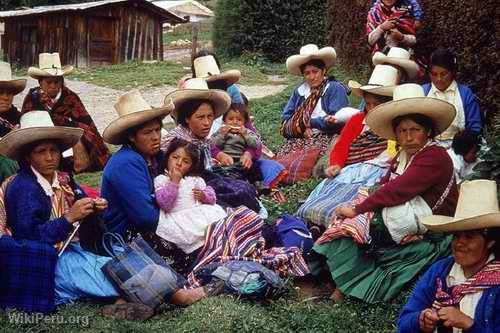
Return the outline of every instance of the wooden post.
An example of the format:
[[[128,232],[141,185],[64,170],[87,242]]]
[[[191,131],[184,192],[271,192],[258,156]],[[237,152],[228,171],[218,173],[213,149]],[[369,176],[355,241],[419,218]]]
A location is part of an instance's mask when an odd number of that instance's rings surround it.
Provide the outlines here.
[[[192,61],[197,52],[197,48],[198,30],[198,25],[197,23],[193,23],[192,28],[192,43],[191,56]]]

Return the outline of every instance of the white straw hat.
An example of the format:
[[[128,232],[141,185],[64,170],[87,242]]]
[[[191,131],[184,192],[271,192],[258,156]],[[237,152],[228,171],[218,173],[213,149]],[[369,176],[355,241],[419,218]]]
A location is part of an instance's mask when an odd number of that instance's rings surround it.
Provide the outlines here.
[[[73,66],[69,65],[63,67],[61,64],[59,53],[40,53],[39,56],[39,67],[30,67],[28,70],[28,75],[36,79],[43,77],[58,77],[66,75],[72,72],[74,68]]]
[[[25,89],[27,80],[23,79],[12,80],[12,73],[10,63],[0,61],[0,90],[10,90],[14,92],[14,95],[19,93]]]
[[[52,119],[47,111],[31,111],[22,115],[20,119],[20,127],[11,131],[0,140],[0,154],[12,159],[18,159],[21,148],[30,143],[42,140],[52,139],[61,142],[63,150],[73,147],[83,135],[83,129],[79,128],[60,126],[54,126]]]
[[[487,180],[474,180],[472,181],[464,181],[461,185],[457,206],[454,217],[438,215],[433,215],[423,218],[422,222],[426,228],[432,231],[445,232],[459,231],[481,229],[496,227],[500,227],[500,214],[497,193],[497,185],[495,181]]]
[[[193,64],[194,69],[196,78],[203,78],[209,83],[214,81],[223,80],[229,85],[236,83],[241,77],[241,72],[237,70],[231,70],[225,71],[221,73],[218,65],[215,59],[212,55],[208,55],[194,59]]]
[[[352,80],[348,81],[348,86],[352,89],[353,93],[361,97],[363,96],[363,92],[379,95],[386,96],[392,96],[394,87],[397,86],[399,78],[398,75],[398,71],[395,67],[388,65],[377,65],[374,69],[368,82],[366,85],[362,85],[356,81]]]
[[[176,90],[168,94],[165,98],[165,104],[170,99],[172,100],[175,106],[170,115],[177,121],[179,113],[188,110],[183,110],[183,104],[189,100],[200,99],[208,100],[213,103],[214,111],[214,119],[220,116],[229,109],[231,102],[230,96],[224,91],[216,89],[209,89],[206,80],[201,78],[194,78],[186,81],[183,89]]]
[[[397,85],[393,91],[393,101],[381,104],[374,108],[366,117],[366,124],[379,136],[386,139],[397,139],[392,127],[392,120],[399,116],[411,114],[422,114],[432,119],[436,130],[436,135],[440,134],[448,128],[454,119],[456,114],[455,107],[451,104],[442,100],[425,96],[423,89],[419,84],[409,84]]]
[[[317,45],[313,44],[308,44],[301,47],[300,51],[298,55],[293,55],[287,58],[286,64],[287,69],[290,74],[302,76],[300,66],[308,62],[313,59],[317,59],[322,60],[325,64],[326,70],[330,69],[335,63],[337,57],[335,49],[332,47],[324,47],[319,49]]]
[[[118,115],[118,118],[112,121],[106,128],[103,133],[103,140],[109,143],[118,145],[126,143],[126,133],[128,129],[145,123],[153,119],[158,118],[162,119],[166,116],[173,110],[174,106],[170,100],[163,106],[159,108],[152,108],[143,98],[138,90],[134,89],[125,94],[120,97],[114,107]]]
[[[414,61],[410,59],[411,55],[410,55],[409,51],[403,48],[395,47],[391,47],[387,55],[381,52],[377,52],[373,55],[372,60],[373,65],[385,64],[394,65],[398,66],[404,69],[410,79],[414,78],[418,75],[419,68],[418,64]]]

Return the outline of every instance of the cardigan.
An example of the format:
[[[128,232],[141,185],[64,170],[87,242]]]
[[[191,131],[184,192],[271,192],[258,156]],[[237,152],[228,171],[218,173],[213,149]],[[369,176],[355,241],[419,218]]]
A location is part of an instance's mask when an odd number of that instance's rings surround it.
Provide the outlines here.
[[[440,278],[443,283],[443,288],[448,292],[446,284],[446,278],[450,271],[454,263],[454,257],[448,257],[434,263],[424,275],[420,278],[415,287],[410,298],[402,310],[398,320],[398,332],[405,333],[416,333],[420,332],[419,321],[420,314],[424,309],[432,307],[435,297],[437,287],[435,279]],[[500,332],[500,301],[500,286],[496,286],[485,290],[476,307],[473,326],[468,330],[463,332],[472,333],[489,333]]]
[[[476,133],[480,133],[482,128],[482,117],[479,104],[476,96],[468,86],[461,84],[457,84],[464,110],[465,118],[465,128]],[[431,89],[431,82],[426,84],[422,85],[424,93],[427,97]]]
[[[384,208],[403,204],[419,195],[423,198],[430,207],[434,207],[445,190],[454,174],[453,164],[445,149],[436,145],[430,145],[417,152],[410,165],[403,174],[394,179],[390,180],[391,173],[395,171],[397,159],[393,159],[391,166],[386,174],[380,182],[381,186],[367,198],[355,207],[356,213],[360,214]],[[454,179],[449,193],[444,200],[433,212],[434,214],[450,216],[454,215],[455,210],[458,198],[458,190]]]
[[[323,111],[328,115],[333,115],[342,108],[348,106],[348,102],[346,88],[339,82],[335,80],[330,80],[326,85],[323,94],[318,102],[321,109]],[[304,103],[305,99],[304,91],[308,89],[308,83],[303,83],[302,85],[295,89],[292,95],[289,99],[282,113],[282,121],[286,121],[290,119],[296,110]],[[338,124],[329,125],[325,122],[324,117],[310,118],[311,128],[315,128],[322,131],[327,132],[331,129],[338,129]]]
[[[362,131],[364,126],[363,121],[365,117],[365,113],[361,112],[351,117],[351,118],[346,124],[343,128],[338,139],[335,144],[329,158],[329,166],[336,165],[343,167],[344,166],[349,154],[349,149],[352,142],[360,135]]]
[[[155,231],[158,223],[159,215],[159,208],[156,204],[154,195],[153,176],[148,167],[146,160],[140,154],[130,147],[124,146],[117,152],[113,155],[106,165],[104,169],[102,177],[101,194],[108,202],[108,209],[102,214],[109,232],[110,231],[124,235],[129,231]]]

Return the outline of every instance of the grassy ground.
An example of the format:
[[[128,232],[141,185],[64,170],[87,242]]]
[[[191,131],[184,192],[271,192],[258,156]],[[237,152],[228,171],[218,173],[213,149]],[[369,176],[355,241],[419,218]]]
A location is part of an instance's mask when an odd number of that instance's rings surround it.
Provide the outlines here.
[[[335,305],[328,300],[310,301],[300,296],[297,288],[291,281],[287,293],[280,298],[268,301],[263,304],[250,301],[242,301],[230,296],[219,296],[204,300],[187,308],[168,306],[162,308],[159,315],[143,323],[111,320],[103,318],[100,314],[101,305],[82,303],[61,308],[56,319],[70,321],[79,318],[80,324],[54,324],[47,322],[36,324],[17,324],[9,321],[9,316],[21,313],[0,314],[0,332],[72,332],[76,331],[95,332],[111,331],[116,332],[154,331],[177,332],[344,332],[393,332],[398,312],[408,296],[408,290],[392,302],[374,305],[365,304],[348,298],[344,303]],[[283,141],[278,131],[280,113],[293,87],[291,86],[278,95],[252,101],[251,106],[257,126],[270,148],[276,150]],[[289,201],[281,206],[265,197],[263,200],[270,213],[271,220],[286,212],[294,213],[300,204],[317,184],[320,180],[312,179],[306,182],[282,188]],[[98,187],[100,181],[100,173],[78,175],[79,182]],[[344,83],[348,76],[337,69],[335,73]],[[351,105],[357,105],[360,101],[351,95]],[[289,78],[294,85],[299,81]]]

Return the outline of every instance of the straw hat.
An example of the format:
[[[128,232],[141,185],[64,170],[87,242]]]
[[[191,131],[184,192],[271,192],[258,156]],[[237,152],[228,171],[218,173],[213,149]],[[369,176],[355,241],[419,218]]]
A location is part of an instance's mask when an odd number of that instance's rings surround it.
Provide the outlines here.
[[[52,119],[47,111],[31,111],[22,115],[20,119],[20,127],[11,131],[0,140],[0,154],[12,159],[18,159],[18,155],[22,147],[30,143],[41,140],[52,139],[60,141],[63,146],[63,150],[73,147],[83,135],[83,129],[79,128],[60,126],[54,126]]]
[[[363,98],[363,92],[379,95],[386,96],[392,96],[394,87],[398,84],[398,71],[395,67],[388,65],[376,65],[367,84],[366,85],[362,85],[356,81],[352,80],[348,81],[348,86],[352,89],[353,93]]]
[[[495,181],[487,180],[476,180],[472,181],[466,181],[461,184],[458,202],[454,217],[435,215],[424,217],[422,221],[426,228],[432,231],[445,232],[459,231],[481,229],[496,227],[500,227],[500,214],[497,193],[497,185]]]
[[[30,67],[28,70],[28,75],[36,79],[44,77],[58,77],[66,75],[73,71],[74,67],[69,65],[62,67],[61,64],[59,53],[40,53],[39,56],[39,67]]]
[[[203,99],[211,101],[214,107],[214,118],[217,118],[227,111],[231,103],[231,98],[225,91],[214,89],[209,89],[206,80],[201,78],[194,78],[186,81],[185,84],[184,89],[178,89],[168,94],[165,98],[165,105],[170,98],[172,100],[175,106],[174,110],[171,112],[171,116],[177,121],[179,112],[184,111],[182,105],[189,100],[198,99]]]
[[[372,60],[373,65],[385,64],[394,65],[398,66],[404,69],[410,79],[414,78],[418,75],[419,68],[418,64],[414,61],[410,59],[410,53],[405,49],[397,47],[391,47],[387,55],[381,52],[377,52],[373,55]]]
[[[366,124],[379,136],[386,139],[397,139],[392,127],[392,120],[399,116],[411,114],[421,114],[427,116],[433,120],[437,132],[436,135],[440,134],[448,128],[454,119],[456,114],[455,107],[450,103],[434,98],[425,96],[423,89],[420,85],[410,83],[396,86],[393,91],[393,101],[381,104],[374,108],[366,117]]]
[[[162,119],[166,116],[173,110],[174,106],[171,100],[166,101],[165,105],[159,108],[152,108],[143,98],[138,90],[134,89],[119,97],[118,101],[114,106],[115,110],[118,114],[118,118],[112,121],[105,129],[103,133],[103,138],[107,143],[119,145],[125,143],[127,130],[131,128],[142,124],[159,117]]]
[[[313,59],[317,59],[322,60],[325,64],[327,70],[331,68],[334,64],[337,58],[335,49],[332,47],[326,47],[319,49],[317,45],[313,44],[308,44],[301,47],[300,51],[298,55],[293,55],[287,58],[286,63],[287,70],[290,74],[302,76],[302,73],[299,67]]]
[[[9,63],[0,61],[0,90],[8,90],[13,91],[15,95],[19,93],[25,89],[27,80],[23,79],[13,80],[12,77],[11,67]]]
[[[241,72],[237,70],[229,70],[221,73],[219,68],[215,59],[212,55],[207,55],[194,59],[193,64],[194,69],[196,78],[203,78],[209,83],[214,81],[223,80],[229,85],[236,83],[241,77]]]

